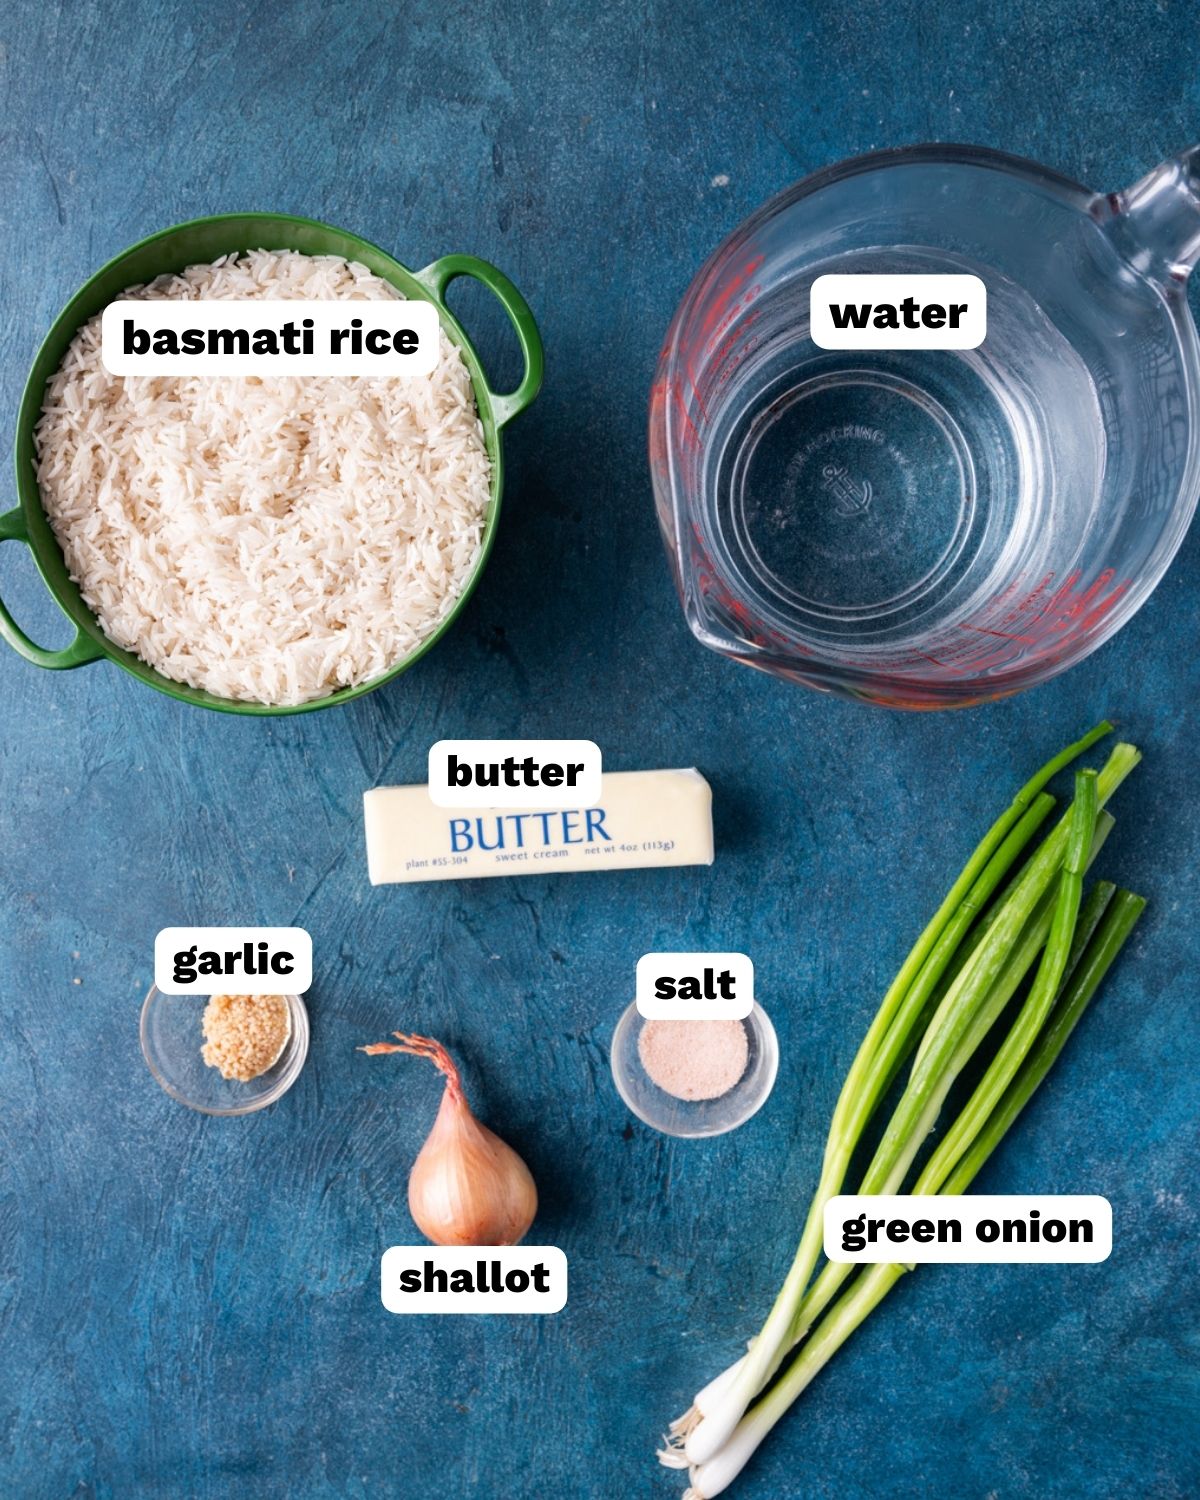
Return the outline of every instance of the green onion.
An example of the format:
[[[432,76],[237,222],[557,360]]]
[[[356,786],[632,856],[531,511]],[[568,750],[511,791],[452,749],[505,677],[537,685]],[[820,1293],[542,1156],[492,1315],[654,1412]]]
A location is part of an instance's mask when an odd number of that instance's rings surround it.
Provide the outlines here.
[[[1144,899],[1122,890],[1113,897],[1112,888],[1099,887],[1085,908],[1080,923],[1088,929],[1085,939],[1065,954],[1068,976],[1038,1042],[1022,1063],[1007,1090],[975,1134],[971,1146],[940,1190],[946,1197],[964,1192],[1045,1077],[1145,907]],[[902,1264],[869,1265],[850,1290],[837,1301],[776,1384],[741,1420],[728,1442],[706,1463],[692,1468],[685,1500],[712,1500],[733,1481],[765,1437],[852,1332],[885,1297],[909,1268]],[[914,1186],[914,1193],[936,1192],[936,1172],[927,1168]]]
[[[671,1426],[680,1441],[716,1410],[718,1391],[727,1408],[722,1424],[730,1431],[749,1401],[774,1372],[788,1346],[796,1307],[820,1255],[824,1204],[839,1191],[858,1142],[895,1073],[914,1043],[914,1029],[971,923],[1013,865],[1054,805],[1043,790],[1056,773],[1112,731],[1106,720],[1047,762],[1021,789],[981,841],[914,946],[885,995],[852,1064],[835,1106],[819,1180],[792,1267],[756,1344],[758,1355],[746,1356],[699,1393],[690,1411]],[[710,1423],[709,1437],[719,1446],[720,1432]]]
[[[767,1320],[731,1378],[722,1382],[717,1400],[709,1386],[671,1429],[692,1464],[704,1464],[728,1439],[748,1405],[772,1377],[785,1356],[841,1281],[831,1268],[806,1296],[805,1290],[821,1250],[824,1204],[839,1191],[851,1158],[933,992],[972,921],[1050,808],[1039,801],[1043,786],[1055,772],[1108,730],[1100,725],[1034,776],[985,837],[894,981],[856,1057],[835,1107],[819,1182],[793,1263]],[[1072,819],[1070,814],[1051,833],[1017,879],[995,917],[945,993],[924,1035],[910,1079],[859,1191],[865,1193],[894,1192],[935,1122],[950,1086],[975,1047],[963,1054],[962,1045],[969,1034],[977,1046],[983,1035],[971,1027],[1026,926],[1069,853]],[[1095,799],[1102,806],[1141,758],[1134,746],[1117,745],[1095,783]]]
[[[1097,815],[1096,772],[1082,771],[1076,774],[1076,795],[1069,832],[1069,846],[1059,885],[1059,893],[1042,959],[1034,984],[1015,1024],[1005,1038],[965,1109],[938,1145],[926,1170],[934,1176],[947,1176],[976,1135],[1010,1083],[1044,1025],[1067,968],[1081,902],[1083,873],[1095,832]]]
[[[1041,1050],[1038,1038],[1058,1014],[1055,998],[1094,953],[1090,939],[1104,915],[1107,894],[1080,911],[1083,874],[1113,824],[1102,808],[1141,757],[1134,746],[1117,744],[1101,772],[1079,772],[1073,806],[1014,877],[1011,873],[1054,805],[1044,788],[1053,775],[1111,730],[1105,722],[1051,760],[1024,786],[976,849],[888,989],[840,1090],[825,1148],[820,1176],[795,1258],[770,1314],[745,1355],[697,1394],[690,1412],[673,1424],[662,1462],[703,1474],[730,1448],[741,1448],[741,1433],[813,1348],[829,1341],[828,1324],[858,1292],[858,1284],[827,1314],[775,1389],[746,1414],[855,1268],[829,1264],[809,1287],[821,1250],[825,1203],[841,1189],[853,1155],[891,1083],[916,1049],[911,1072],[857,1192],[862,1194],[899,1192],[958,1076],[993,1028],[1036,963],[1037,970],[1028,995],[966,1106],[930,1159],[922,1181],[960,1180],[963,1163],[975,1160],[979,1143]]]
[[[934,1128],[951,1087],[1025,979],[1052,932],[1054,916],[1059,903],[1053,892],[1046,892],[979,1005],[972,1024],[931,1091],[925,1094],[922,1111],[900,1156],[886,1169],[878,1165],[882,1147],[857,1190],[860,1195],[898,1193],[919,1149]],[[850,1264],[827,1264],[799,1304],[787,1350],[780,1351],[780,1359],[802,1338],[854,1269]],[[1096,818],[1092,855],[1097,854],[1114,822],[1105,812]],[[1049,989],[1048,1000],[1052,1000],[1062,976],[1057,961],[1052,967],[1058,971]],[[1064,945],[1061,958],[1065,961],[1068,954]]]
[[[1058,1003],[1027,1062],[941,1191],[949,1195],[960,1194],[977,1173],[1048,1072],[1145,907],[1145,898],[1126,891],[1117,891],[1095,937],[1089,942],[1063,999]],[[1110,886],[1104,900],[1113,894]]]

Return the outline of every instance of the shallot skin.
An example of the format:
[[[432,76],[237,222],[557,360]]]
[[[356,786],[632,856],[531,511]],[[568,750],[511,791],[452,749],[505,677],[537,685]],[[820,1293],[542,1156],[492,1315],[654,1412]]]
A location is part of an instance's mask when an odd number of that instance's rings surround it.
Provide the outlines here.
[[[446,1049],[434,1039],[395,1031],[398,1043],[376,1043],[358,1049],[370,1055],[400,1052],[425,1057],[445,1075],[446,1083],[435,1123],[411,1169],[408,1182],[408,1204],[416,1226],[434,1244],[448,1246],[503,1246],[517,1244],[527,1233],[537,1212],[537,1190],[528,1168],[517,1152],[475,1118],[465,1097],[458,1069]]]
[[[537,1190],[525,1162],[511,1147],[474,1118],[463,1094],[446,1087],[433,1129],[410,1170],[407,1197],[412,1217],[423,1234],[437,1245],[505,1246],[518,1243],[529,1230],[537,1210]]]

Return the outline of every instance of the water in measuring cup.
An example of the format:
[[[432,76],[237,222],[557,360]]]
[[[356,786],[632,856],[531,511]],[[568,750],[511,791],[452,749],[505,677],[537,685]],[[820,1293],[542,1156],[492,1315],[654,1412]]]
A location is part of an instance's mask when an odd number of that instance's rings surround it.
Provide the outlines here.
[[[802,286],[781,286],[757,307],[754,349],[737,370],[717,421],[705,490],[717,512],[708,518],[727,583],[752,617],[801,645],[808,640],[824,656],[936,655],[940,640],[960,635],[1003,592],[1066,570],[1097,504],[1104,461],[1104,431],[1097,392],[1084,363],[1026,293],[981,267],[958,261],[936,269],[975,272],[988,286],[988,332],[983,346],[972,351],[821,351],[808,338],[808,286],[828,266],[815,267]],[[919,268],[894,253],[863,252],[855,265],[839,258],[837,271],[889,272]]]

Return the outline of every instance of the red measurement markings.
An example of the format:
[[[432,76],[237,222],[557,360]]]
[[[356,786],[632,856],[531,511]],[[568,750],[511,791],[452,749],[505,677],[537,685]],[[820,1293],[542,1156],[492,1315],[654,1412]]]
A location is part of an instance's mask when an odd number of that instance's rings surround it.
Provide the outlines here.
[[[1016,660],[1040,660],[1062,654],[1092,633],[1101,624],[1128,590],[1128,580],[1114,585],[1115,571],[1105,568],[1087,588],[1081,588],[1081,574],[1076,570],[1055,590],[1053,573],[1045,576],[1037,587],[1005,613],[1001,595],[977,622],[965,622],[960,629],[994,639],[997,643],[990,651],[972,652],[970,664],[973,671],[986,671]]]
[[[665,366],[675,365],[681,373],[666,376],[663,407],[678,412],[681,419],[679,438],[681,445],[698,448],[702,445],[701,427],[709,421],[707,394],[727,377],[727,362],[742,340],[742,334],[734,329],[738,320],[761,292],[761,285],[752,279],[763,263],[763,255],[753,257],[718,286],[700,295],[707,300],[699,325],[686,344],[672,353],[671,346],[674,330],[669,334],[659,361]]]
[[[665,433],[669,412],[674,410],[683,424],[678,436],[682,446],[699,449],[701,445],[701,435],[693,419],[680,383],[677,379],[665,378],[654,383],[651,395],[652,423],[656,420],[662,423]],[[654,455],[657,461],[666,464],[669,456],[665,450]]]
[[[740,271],[736,271],[726,282],[715,291],[701,321],[699,331],[702,337],[711,332],[735,301],[739,299],[748,281],[754,276],[764,263],[764,256],[760,254],[751,258]]]
[[[748,289],[745,295],[732,304],[714,331],[710,342],[683,352],[683,378],[705,424],[710,420],[706,394],[716,386],[724,384],[745,354],[745,332],[757,318],[757,313],[746,311],[760,290],[757,285]]]
[[[1030,591],[1018,579],[999,592],[974,621],[959,623],[960,637],[932,638],[927,649],[915,647],[870,661],[871,693],[895,693],[896,683],[889,690],[880,673],[906,677],[905,690],[918,697],[922,681],[934,684],[940,681],[978,678],[982,680],[992,673],[1065,656],[1094,633],[1129,589],[1128,580],[1114,585],[1115,572],[1108,568],[1084,589],[1079,572],[1074,572],[1055,588],[1055,575],[1048,574]],[[993,698],[1009,690],[986,683],[986,695]]]

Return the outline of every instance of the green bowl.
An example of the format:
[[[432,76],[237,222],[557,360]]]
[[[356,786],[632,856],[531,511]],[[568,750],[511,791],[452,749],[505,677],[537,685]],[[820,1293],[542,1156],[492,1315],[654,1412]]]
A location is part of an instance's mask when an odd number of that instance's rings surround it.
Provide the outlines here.
[[[15,450],[18,507],[0,516],[0,539],[27,543],[48,590],[76,629],[74,641],[61,651],[38,647],[20,628],[0,601],[0,636],[32,664],[51,669],[73,668],[102,659],[110,660],[143,682],[179,700],[215,710],[251,715],[295,714],[328,707],[358,698],[397,677],[436,644],[456,620],[484,569],[494,541],[500,506],[503,473],[501,429],[536,398],[543,375],[543,349],[531,310],[511,282],[496,267],[469,255],[449,255],[414,273],[378,247],[355,235],[314,220],[274,214],[244,213],[215,216],[183,223],[142,240],[106,264],[73,296],[53,324],[34,361],[19,407]],[[68,574],[62,553],[43,509],[35,475],[34,429],[40,415],[46,381],[54,374],[77,330],[129,287],[226,254],[256,249],[337,255],[361,263],[409,297],[434,303],[447,336],[459,347],[469,371],[491,465],[491,490],[479,555],[454,609],[428,638],[386,672],[366,683],[297,705],[275,706],[227,699],[172,681],[108,639]],[[524,357],[524,375],[515,390],[504,395],[491,390],[471,342],[445,303],[445,291],[451,281],[464,275],[475,278],[494,292],[511,320]]]

